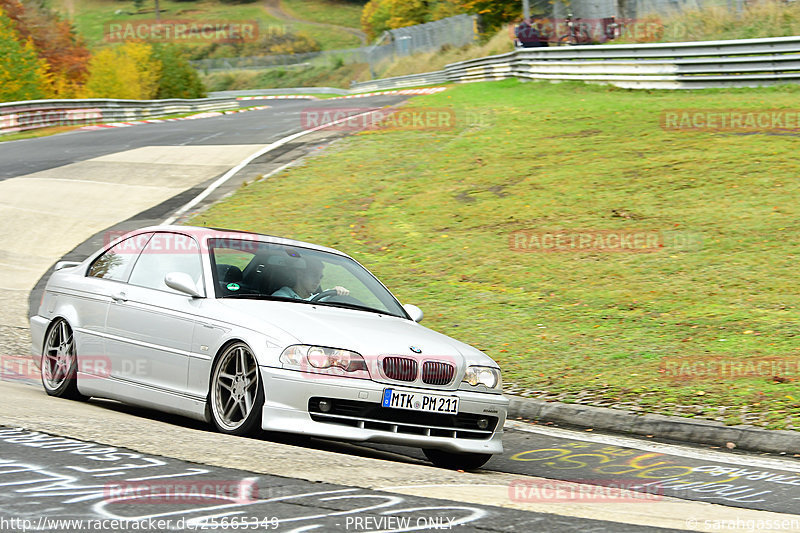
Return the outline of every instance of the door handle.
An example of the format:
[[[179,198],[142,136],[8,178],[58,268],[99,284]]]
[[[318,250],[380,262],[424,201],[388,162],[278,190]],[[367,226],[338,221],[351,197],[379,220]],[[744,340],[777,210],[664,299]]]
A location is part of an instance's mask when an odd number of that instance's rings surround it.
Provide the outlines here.
[[[127,296],[125,292],[120,292],[118,293],[110,295],[112,299],[117,302],[126,302],[127,300]]]

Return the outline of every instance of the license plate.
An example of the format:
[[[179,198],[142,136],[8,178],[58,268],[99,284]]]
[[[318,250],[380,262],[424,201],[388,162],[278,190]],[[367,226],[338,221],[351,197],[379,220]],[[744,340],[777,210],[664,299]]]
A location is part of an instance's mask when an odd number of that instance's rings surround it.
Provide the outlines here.
[[[384,389],[382,404],[383,407],[404,409],[419,411],[452,414],[458,414],[459,398],[455,396],[448,396],[390,389]]]

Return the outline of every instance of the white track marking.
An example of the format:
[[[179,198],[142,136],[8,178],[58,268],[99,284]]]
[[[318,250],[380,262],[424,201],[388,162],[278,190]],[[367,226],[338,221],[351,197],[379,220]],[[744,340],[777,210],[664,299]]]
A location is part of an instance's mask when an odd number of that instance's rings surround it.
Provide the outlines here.
[[[363,113],[347,117],[290,135],[278,140],[250,155],[211,184],[202,192],[176,211],[173,215],[166,219],[163,223],[165,225],[173,224],[179,217],[198,204],[250,163],[257,158],[269,152],[302,136],[319,131],[331,126],[380,111],[380,108]]]

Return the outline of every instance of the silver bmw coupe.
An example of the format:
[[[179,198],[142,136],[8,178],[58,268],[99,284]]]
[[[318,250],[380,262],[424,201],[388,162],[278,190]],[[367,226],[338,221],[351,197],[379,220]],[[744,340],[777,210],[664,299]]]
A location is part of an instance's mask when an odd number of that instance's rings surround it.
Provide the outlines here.
[[[503,450],[502,435],[508,401],[501,393],[500,367],[490,358],[475,348],[421,326],[422,310],[412,305],[401,305],[382,283],[355,260],[336,250],[298,241],[238,231],[182,226],[160,226],[141,229],[117,238],[82,262],[58,262],[47,284],[37,315],[30,318],[34,361],[40,366],[43,386],[49,395],[75,399],[94,397],[108,398],[207,421],[225,434],[246,435],[262,429],[353,441],[378,442],[420,447],[431,462],[445,468],[475,469]]]

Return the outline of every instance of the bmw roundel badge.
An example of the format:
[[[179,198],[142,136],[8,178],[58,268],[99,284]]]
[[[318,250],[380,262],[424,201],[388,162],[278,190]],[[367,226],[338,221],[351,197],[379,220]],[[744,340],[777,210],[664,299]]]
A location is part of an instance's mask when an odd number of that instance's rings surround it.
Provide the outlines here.
[[[418,354],[422,353],[422,350],[419,348],[415,346],[409,346],[410,350],[415,353]]]

